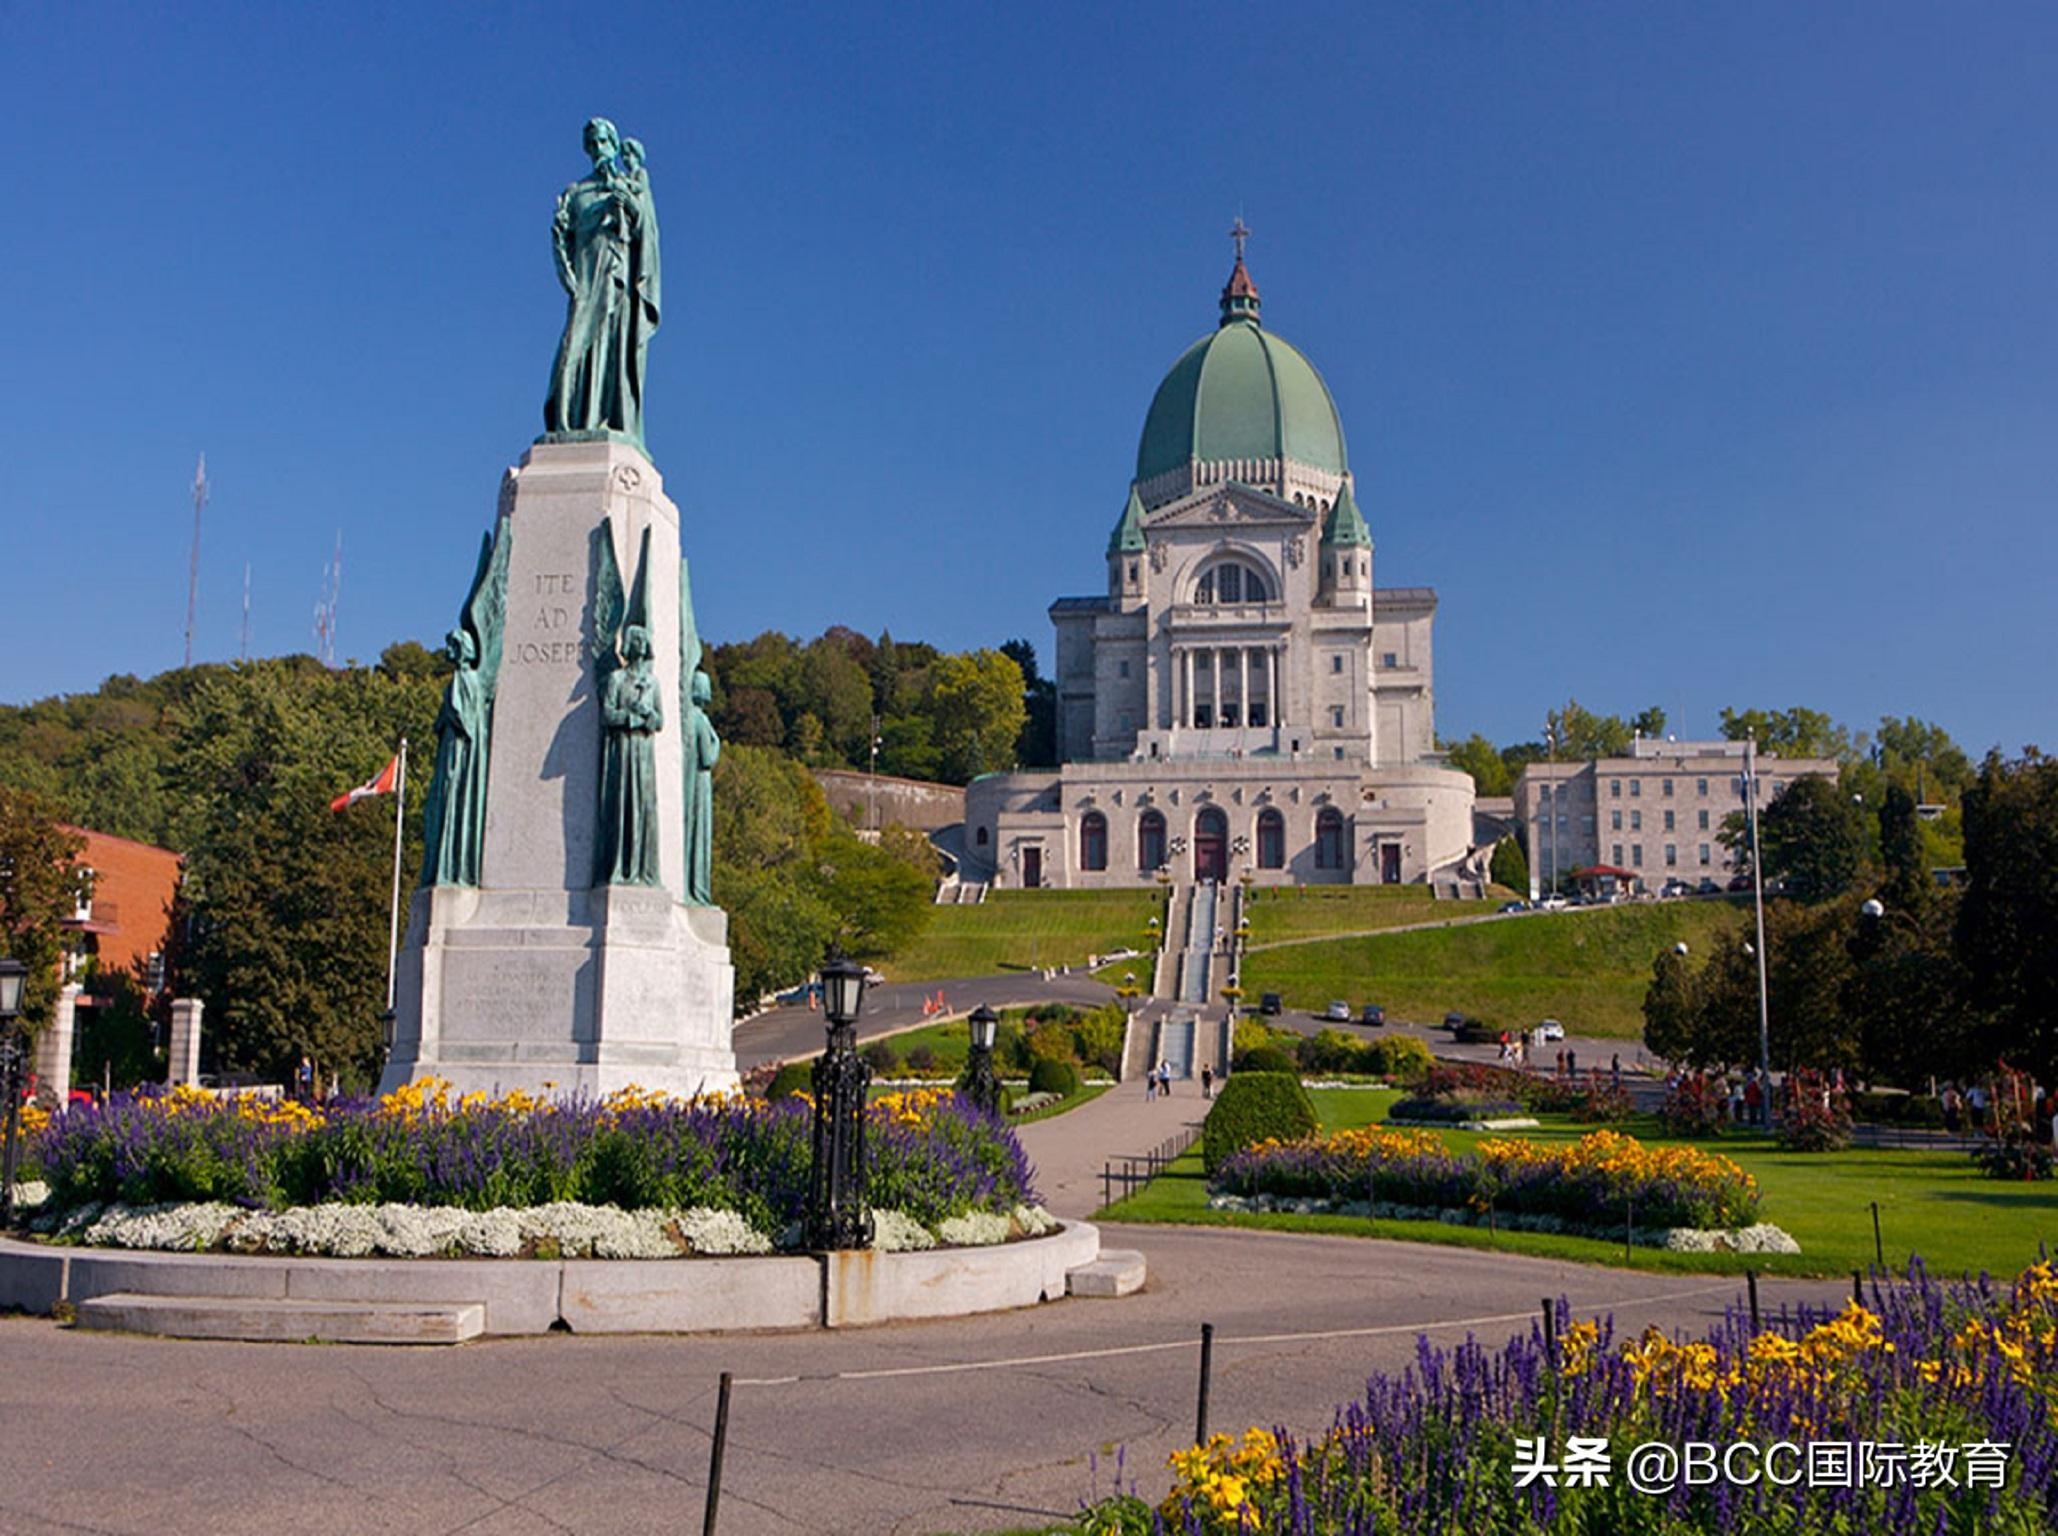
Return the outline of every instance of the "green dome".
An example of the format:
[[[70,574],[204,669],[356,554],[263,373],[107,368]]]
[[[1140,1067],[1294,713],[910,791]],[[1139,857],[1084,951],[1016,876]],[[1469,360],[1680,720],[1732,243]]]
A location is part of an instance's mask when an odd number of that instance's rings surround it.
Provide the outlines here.
[[[1344,434],[1334,403],[1319,373],[1295,347],[1262,329],[1254,317],[1229,314],[1219,329],[1193,344],[1175,363],[1154,396],[1138,447],[1136,479],[1143,482],[1193,461],[1289,459],[1336,475],[1348,472]]]

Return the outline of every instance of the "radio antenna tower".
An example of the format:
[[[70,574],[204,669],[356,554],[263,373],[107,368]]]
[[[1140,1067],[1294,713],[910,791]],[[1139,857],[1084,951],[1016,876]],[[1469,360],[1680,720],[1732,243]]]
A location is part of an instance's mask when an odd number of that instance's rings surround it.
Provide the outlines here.
[[[189,588],[184,640],[184,665],[189,669],[193,661],[193,639],[197,606],[202,511],[209,498],[204,452],[201,452],[192,488],[194,511],[193,533],[189,563]]]
[[[249,656],[251,608],[251,566],[247,561],[244,574],[242,620],[240,642],[240,659],[247,661]]]
[[[318,654],[324,665],[334,667],[334,644],[343,568],[343,539],[339,529],[333,561],[324,568],[322,596],[315,609],[314,629],[318,644]]]

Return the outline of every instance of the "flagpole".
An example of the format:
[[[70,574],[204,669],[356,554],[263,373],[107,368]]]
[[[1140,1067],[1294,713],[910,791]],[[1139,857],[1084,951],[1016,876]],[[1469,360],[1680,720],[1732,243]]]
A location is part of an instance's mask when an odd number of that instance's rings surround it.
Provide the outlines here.
[[[389,1013],[394,1009],[399,927],[399,911],[407,755],[407,740],[403,735],[399,745],[399,762],[395,792],[395,820],[389,924],[389,959],[386,992],[386,1009]]]

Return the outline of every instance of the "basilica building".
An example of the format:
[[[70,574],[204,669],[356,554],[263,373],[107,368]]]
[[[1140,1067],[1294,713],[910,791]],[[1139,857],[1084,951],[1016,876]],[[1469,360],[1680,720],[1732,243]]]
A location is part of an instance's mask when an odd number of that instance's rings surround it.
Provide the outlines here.
[[[1006,887],[1123,885],[1152,882],[1162,870],[1178,882],[1393,883],[1475,879],[1485,854],[1473,846],[1473,781],[1437,753],[1434,719],[1432,588],[1375,586],[1373,539],[1356,497],[1341,418],[1322,378],[1302,353],[1261,324],[1259,294],[1244,263],[1240,224],[1236,262],[1220,301],[1220,324],[1181,354],[1157,389],[1145,419],[1133,478],[1106,547],[1106,594],[1055,601],[1059,769],[985,776],[967,791],[963,879]]]

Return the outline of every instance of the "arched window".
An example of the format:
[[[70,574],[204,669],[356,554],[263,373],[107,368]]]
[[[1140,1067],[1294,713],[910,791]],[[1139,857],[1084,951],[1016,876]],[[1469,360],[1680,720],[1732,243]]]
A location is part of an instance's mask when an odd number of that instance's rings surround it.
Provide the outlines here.
[[[1220,604],[1261,603],[1272,600],[1272,593],[1264,573],[1252,566],[1230,558],[1212,565],[1199,576],[1195,589],[1194,602],[1202,607]]]
[[[1344,817],[1334,806],[1324,806],[1318,814],[1315,825],[1315,865],[1318,870],[1340,870],[1346,867],[1346,846]]]
[[[987,846],[989,842],[989,833],[987,828],[983,826],[977,829],[975,842],[980,846]]]
[[[1261,870],[1278,870],[1285,867],[1285,825],[1283,816],[1277,808],[1267,807],[1260,811],[1256,825],[1257,864]]]
[[[1104,871],[1107,866],[1107,824],[1105,816],[1100,811],[1089,811],[1081,820],[1079,833],[1080,865],[1084,871]]]
[[[1162,813],[1155,809],[1148,809],[1140,817],[1138,830],[1139,868],[1144,874],[1153,872],[1166,863],[1166,822]]]

